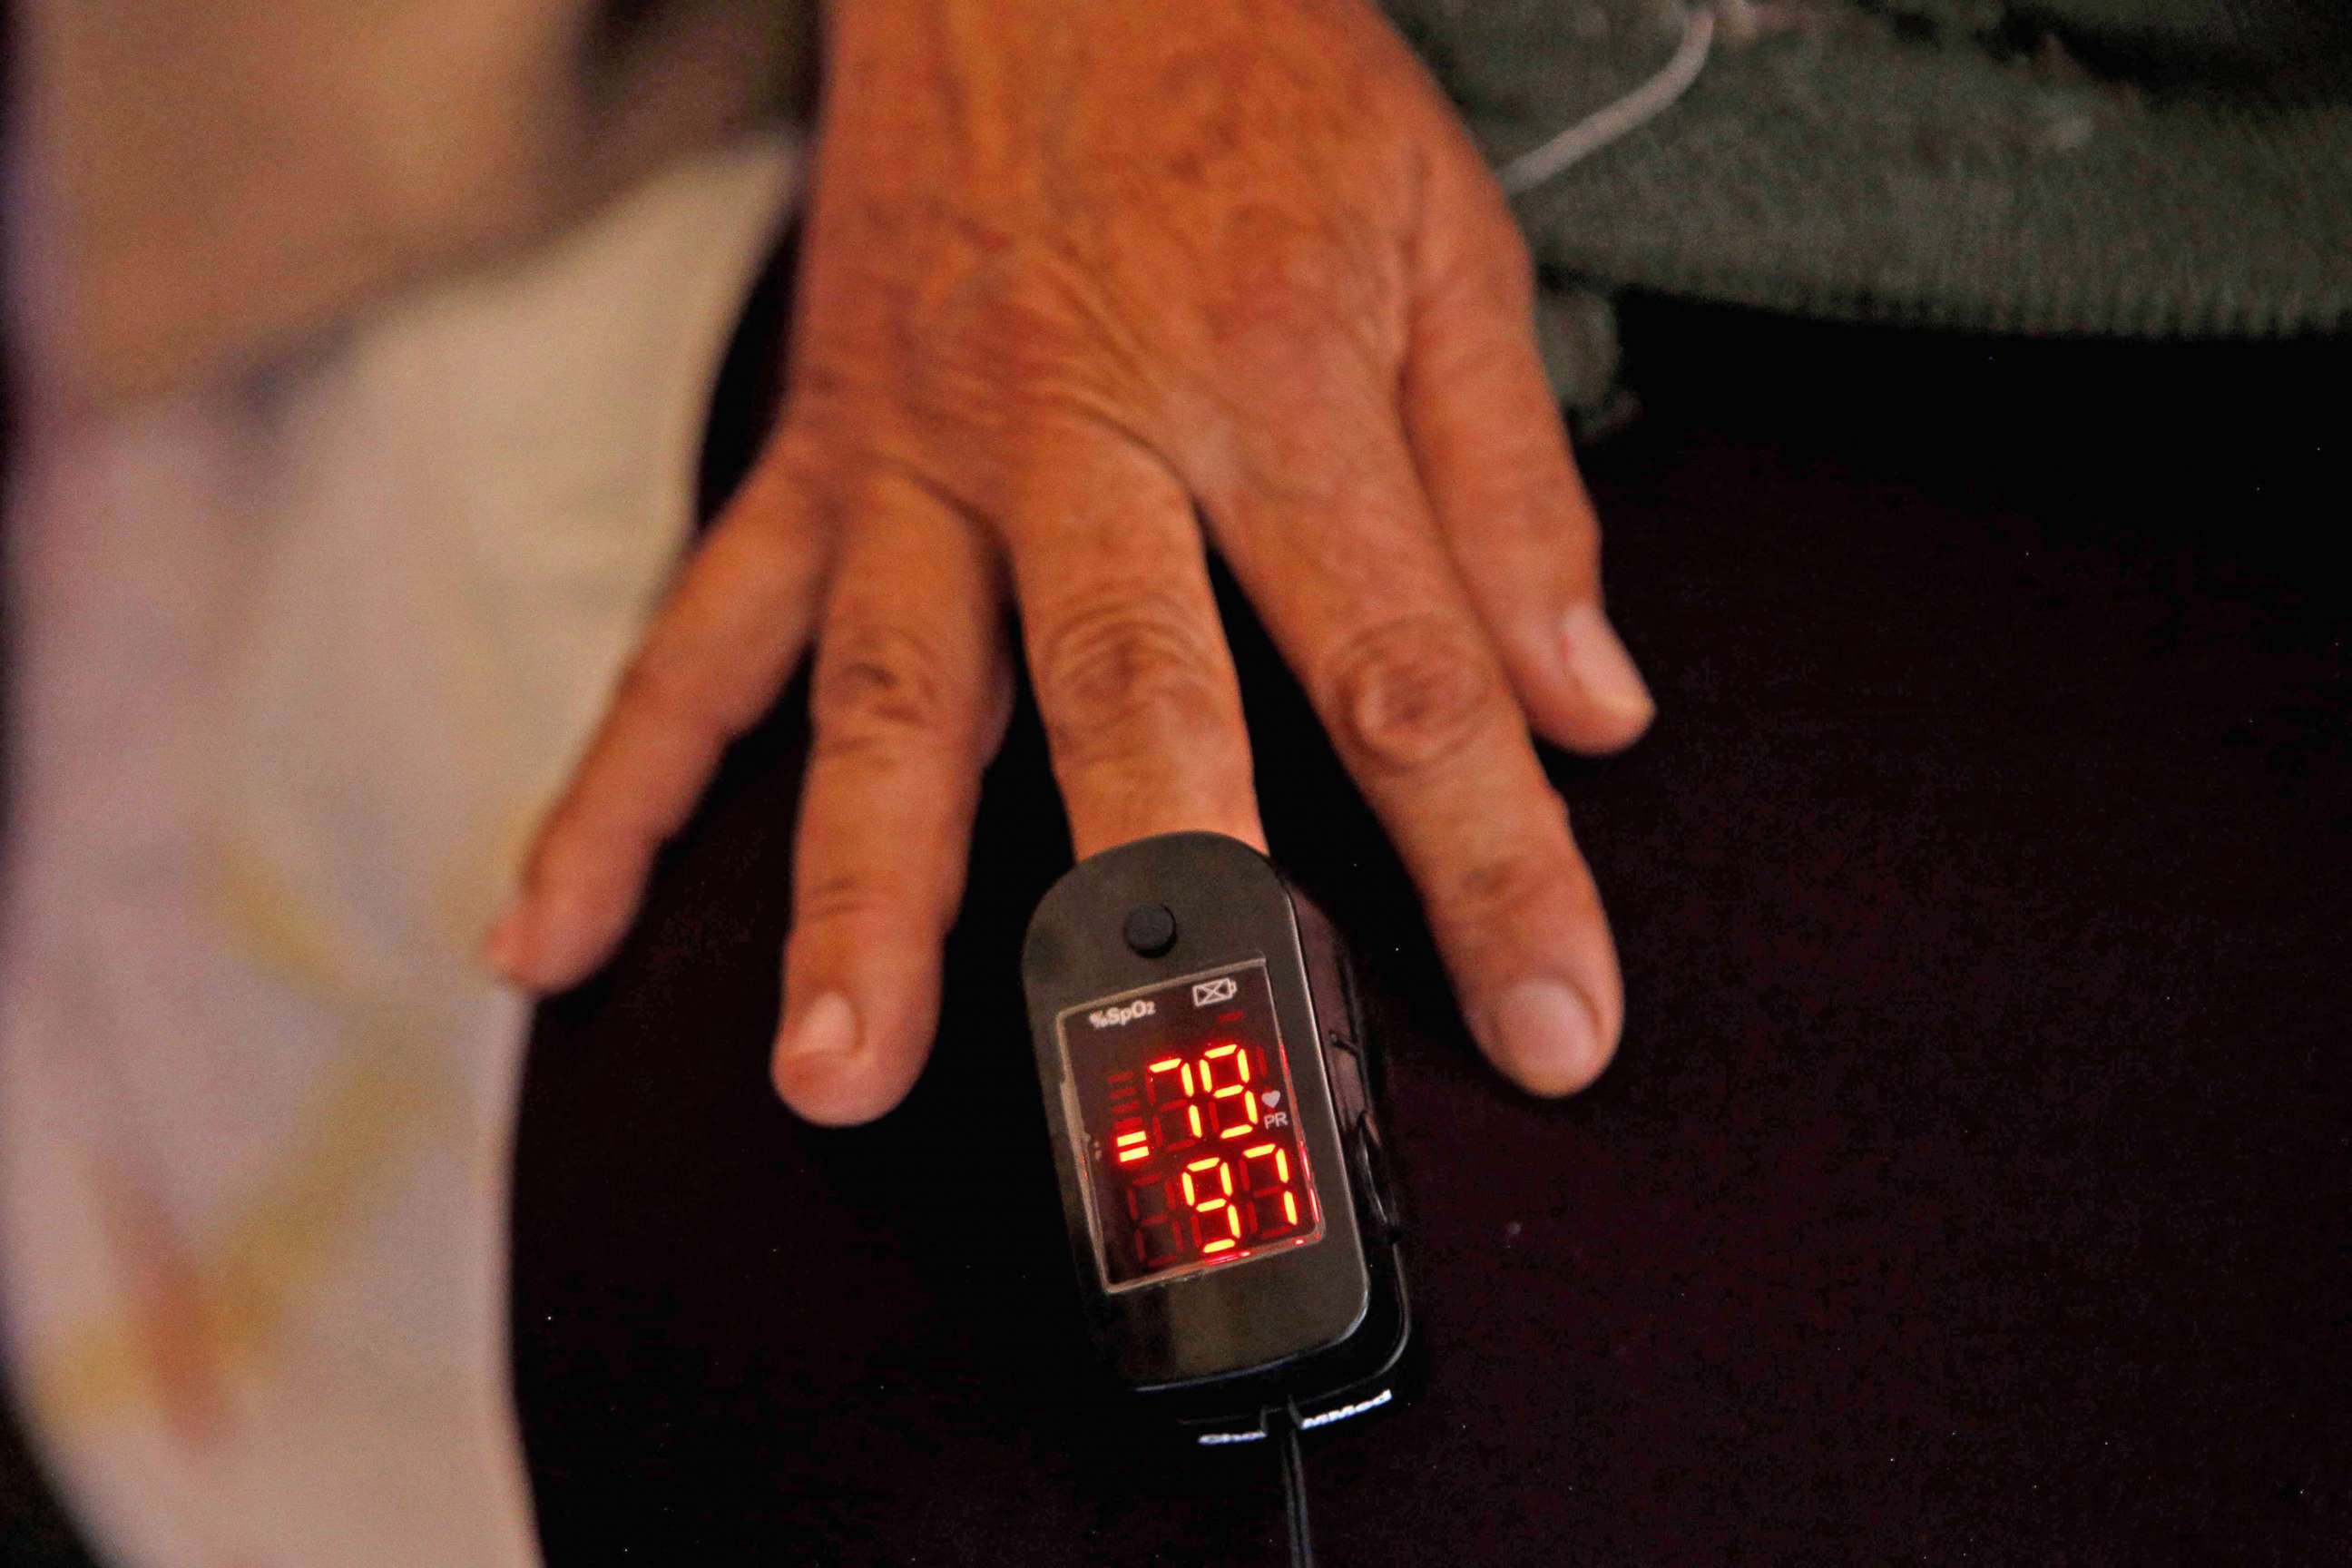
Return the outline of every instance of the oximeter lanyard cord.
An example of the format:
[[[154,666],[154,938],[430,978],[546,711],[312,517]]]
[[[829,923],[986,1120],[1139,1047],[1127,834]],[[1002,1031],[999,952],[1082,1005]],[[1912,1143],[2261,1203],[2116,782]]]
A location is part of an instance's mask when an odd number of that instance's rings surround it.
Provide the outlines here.
[[[1293,1568],[1312,1568],[1313,1559],[1299,1434],[1300,1419],[1295,1404],[1277,1411],[1268,1411],[1269,1420],[1278,1430],[1290,1563]]]

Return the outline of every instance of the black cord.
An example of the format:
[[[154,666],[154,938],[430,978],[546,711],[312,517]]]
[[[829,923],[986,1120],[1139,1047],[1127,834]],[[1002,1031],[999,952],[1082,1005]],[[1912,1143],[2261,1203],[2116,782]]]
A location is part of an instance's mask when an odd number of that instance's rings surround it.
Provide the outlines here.
[[[1277,1430],[1280,1451],[1291,1568],[1312,1568],[1313,1562],[1302,1454],[1299,1441],[1300,1421],[1296,1404],[1287,1404],[1283,1410],[1267,1412],[1267,1418]]]

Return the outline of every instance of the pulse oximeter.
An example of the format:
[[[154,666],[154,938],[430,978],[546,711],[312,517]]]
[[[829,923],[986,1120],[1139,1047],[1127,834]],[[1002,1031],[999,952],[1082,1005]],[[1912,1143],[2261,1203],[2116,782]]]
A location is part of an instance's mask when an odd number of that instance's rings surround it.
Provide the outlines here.
[[[1307,1428],[1387,1404],[1411,1331],[1394,1192],[1379,1120],[1377,1073],[1345,957],[1328,921],[1254,848],[1215,833],[1179,833],[1122,845],[1078,863],[1043,899],[1027,931],[1023,973],[1038,1072],[1086,1319],[1108,1374],[1129,1394],[1165,1410],[1207,1443],[1250,1441],[1281,1420]]]

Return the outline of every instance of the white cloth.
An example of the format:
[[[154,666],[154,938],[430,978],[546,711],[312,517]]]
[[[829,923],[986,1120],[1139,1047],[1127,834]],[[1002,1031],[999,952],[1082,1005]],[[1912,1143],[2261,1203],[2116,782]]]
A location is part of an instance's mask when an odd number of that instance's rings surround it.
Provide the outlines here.
[[[11,1378],[41,1453],[100,1551],[122,1564],[525,1565],[538,1557],[510,1406],[506,1292],[508,1150],[525,1011],[475,956],[531,823],[579,745],[689,532],[698,443],[716,365],[798,176],[797,148],[770,137],[684,163],[528,258],[400,299],[261,381],[191,394],[74,430],[31,428],[9,514],[11,816],[0,917],[0,1284]]]

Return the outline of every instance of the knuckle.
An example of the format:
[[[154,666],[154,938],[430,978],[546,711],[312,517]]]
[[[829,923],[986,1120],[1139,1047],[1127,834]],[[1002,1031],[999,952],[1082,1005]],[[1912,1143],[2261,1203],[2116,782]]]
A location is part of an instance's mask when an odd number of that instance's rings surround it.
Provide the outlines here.
[[[721,701],[698,659],[671,639],[657,636],[648,639],[626,667],[618,683],[613,703],[614,711],[660,729],[681,731],[708,745],[722,744],[746,729],[753,715],[738,712]]]
[[[1438,154],[1429,171],[1435,205],[1450,218],[1443,231],[1448,240],[1444,271],[1462,282],[1507,300],[1513,297],[1532,298],[1537,273],[1529,243],[1511,204],[1483,159],[1466,140],[1454,141],[1451,154]]]
[[[962,886],[959,863],[883,857],[844,861],[807,876],[794,889],[791,921],[795,933],[814,933],[822,928],[845,928],[878,943],[935,942],[953,921]]]
[[[1537,290],[1537,269],[1529,248],[1518,226],[1505,213],[1495,225],[1485,246],[1484,268],[1487,288],[1496,303],[1521,316],[1532,312]]]
[[[1330,300],[1286,279],[1250,279],[1229,284],[1204,305],[1212,338],[1221,351],[1221,359],[1257,374],[1286,373],[1338,333]]]
[[[1059,621],[1041,638],[1035,658],[1041,700],[1054,754],[1066,767],[1152,752],[1174,742],[1198,747],[1238,726],[1233,693],[1198,618],[1170,596],[1147,591],[1096,603]]]
[[[1458,960],[1476,968],[1508,953],[1525,954],[1530,944],[1556,942],[1564,931],[1603,920],[1598,891],[1570,833],[1568,807],[1557,794],[1546,791],[1510,832],[1460,849],[1420,880],[1425,912],[1442,944]]]
[[[932,745],[966,727],[967,716],[958,712],[950,694],[950,686],[940,651],[924,637],[903,627],[859,624],[835,630],[821,647],[811,686],[810,705],[815,748],[827,755],[881,752],[919,745]]]
[[[1056,242],[1023,241],[975,267],[940,310],[939,320],[923,342],[903,356],[910,365],[907,399],[929,422],[1001,440],[1031,407],[1093,409],[1118,405],[1133,389],[1133,344],[1124,343],[1118,323],[1130,314],[1114,305],[1100,273]]]
[[[529,849],[524,876],[530,882],[540,883],[559,879],[574,870],[584,851],[593,847],[598,837],[594,824],[583,805],[581,793],[575,786],[545,816]]]
[[[1429,323],[1417,342],[1418,373],[1457,395],[1491,396],[1506,391],[1537,343],[1538,325],[1537,292],[1532,267],[1515,232],[1507,237],[1513,254],[1500,258],[1483,251],[1464,259],[1435,286],[1432,298],[1444,313]],[[1523,431],[1518,421],[1491,438],[1532,442],[1539,438],[1556,439],[1547,420]]]
[[[1524,238],[1507,215],[1498,215],[1492,222],[1478,223],[1428,281],[1422,301],[1427,315],[1415,351],[1438,364],[1466,370],[1485,368],[1526,350],[1536,324],[1538,298],[1537,268]]]
[[[577,804],[566,803],[548,820],[530,851],[524,873],[524,884],[537,896],[592,897],[625,884],[640,873],[656,847],[656,835],[642,824],[616,822],[597,816]]]
[[[888,897],[876,878],[857,868],[845,868],[812,879],[795,891],[791,916],[795,931],[840,922],[854,922],[878,915],[888,908]]]
[[[789,494],[815,495],[824,492],[832,476],[827,453],[829,432],[822,421],[823,399],[812,398],[813,409],[804,410],[797,405],[800,389],[794,386],[795,402],[785,425],[779,428],[761,450],[743,482],[746,495],[758,496]],[[756,527],[777,517],[777,510],[754,507],[741,513]]]
[[[1444,761],[1494,718],[1501,688],[1494,660],[1473,629],[1448,615],[1424,612],[1381,622],[1350,636],[1331,661],[1321,684],[1338,738],[1359,764],[1378,773],[1416,773]]]
[[[1537,924],[1544,910],[1558,903],[1571,878],[1556,857],[1529,847],[1517,847],[1474,860],[1433,891],[1432,914],[1434,923],[1451,931],[1494,933]]]
[[[1218,363],[1234,366],[1246,374],[1288,374],[1328,357],[1385,362],[1398,347],[1396,325],[1402,319],[1402,282],[1377,236],[1345,215],[1320,211],[1304,214],[1276,204],[1240,204],[1223,221],[1226,241],[1217,251],[1197,306]]]

